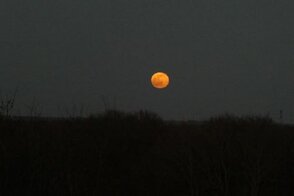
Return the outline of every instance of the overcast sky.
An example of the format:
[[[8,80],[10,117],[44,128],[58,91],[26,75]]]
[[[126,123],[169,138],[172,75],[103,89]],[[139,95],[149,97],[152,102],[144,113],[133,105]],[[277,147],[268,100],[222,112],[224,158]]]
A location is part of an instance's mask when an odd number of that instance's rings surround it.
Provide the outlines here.
[[[44,115],[61,115],[66,108],[71,108],[74,104],[83,105],[88,112],[99,112],[104,109],[103,98],[112,107],[128,111],[146,109],[156,112],[166,119],[200,119],[227,112],[241,115],[248,114],[269,114],[274,118],[278,118],[280,109],[284,110],[284,121],[294,122],[294,0],[140,0],[25,0],[0,0],[0,89],[3,95],[11,92],[18,87],[17,104],[18,112],[23,114],[27,113],[25,105],[31,104],[33,98],[42,105]],[[164,90],[156,90],[150,84],[151,74],[156,71],[163,71],[169,74],[171,81],[170,86]]]

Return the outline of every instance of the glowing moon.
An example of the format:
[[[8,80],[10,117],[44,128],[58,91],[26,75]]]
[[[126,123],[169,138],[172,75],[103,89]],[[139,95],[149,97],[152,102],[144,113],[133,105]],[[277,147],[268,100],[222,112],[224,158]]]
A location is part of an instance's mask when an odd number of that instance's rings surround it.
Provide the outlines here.
[[[151,82],[153,86],[154,87],[158,89],[162,89],[167,87],[169,84],[169,78],[167,74],[162,72],[156,72],[158,73],[154,73],[151,78]]]

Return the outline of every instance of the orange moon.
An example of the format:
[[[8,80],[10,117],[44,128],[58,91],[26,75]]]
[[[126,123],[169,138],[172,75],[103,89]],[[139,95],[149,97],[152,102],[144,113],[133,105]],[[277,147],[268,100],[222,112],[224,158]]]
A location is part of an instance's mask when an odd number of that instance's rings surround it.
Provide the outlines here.
[[[169,84],[169,77],[166,73],[160,72],[156,72],[158,73],[154,73],[151,78],[151,82],[154,88],[161,89],[166,88]]]

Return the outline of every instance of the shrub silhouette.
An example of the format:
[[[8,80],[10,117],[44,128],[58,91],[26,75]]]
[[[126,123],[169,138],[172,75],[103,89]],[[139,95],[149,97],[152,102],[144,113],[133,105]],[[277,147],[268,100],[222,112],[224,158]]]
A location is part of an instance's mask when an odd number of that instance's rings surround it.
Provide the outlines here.
[[[274,123],[270,118],[253,116],[245,117],[239,117],[231,115],[224,115],[212,118],[202,123],[169,123],[164,121],[156,114],[149,111],[141,111],[130,113],[114,110],[109,110],[101,114],[93,115],[89,118],[69,119],[46,119],[38,118],[29,121],[20,119],[6,119],[0,122],[0,195],[147,195],[245,195],[293,195],[294,170],[292,166],[294,162],[293,127]]]

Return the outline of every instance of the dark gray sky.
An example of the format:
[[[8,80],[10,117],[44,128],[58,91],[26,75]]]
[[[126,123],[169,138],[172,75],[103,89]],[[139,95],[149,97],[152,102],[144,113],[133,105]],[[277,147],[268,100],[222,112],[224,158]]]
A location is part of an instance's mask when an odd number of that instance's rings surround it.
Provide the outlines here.
[[[109,102],[110,106],[129,111],[144,109],[152,110],[169,119],[200,119],[226,112],[238,114],[268,114],[277,119],[280,109],[284,110],[285,121],[294,122],[294,78],[294,0],[139,0],[47,0],[0,0],[0,88],[3,93],[11,92],[18,86],[17,106],[22,114],[26,113],[25,104],[31,103],[34,98],[43,106],[43,115],[59,115],[74,104],[83,104],[88,112],[98,112],[104,109],[102,97]],[[171,83],[166,90],[155,90],[149,83],[151,74],[156,71],[165,71],[170,75]]]

